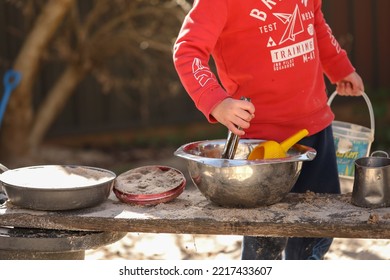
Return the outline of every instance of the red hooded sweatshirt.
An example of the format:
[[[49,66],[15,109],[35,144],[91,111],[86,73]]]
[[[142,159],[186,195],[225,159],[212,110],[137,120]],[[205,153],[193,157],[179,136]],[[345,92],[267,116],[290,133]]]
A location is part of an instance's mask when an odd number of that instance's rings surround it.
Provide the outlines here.
[[[328,105],[324,77],[325,73],[333,84],[355,71],[349,60],[345,51],[341,48],[324,19],[321,9],[322,0],[195,0],[191,10],[185,19],[174,47],[174,63],[182,84],[198,108],[210,122],[217,122],[211,115],[211,111],[224,99],[230,97],[238,99],[242,96],[249,97],[256,108],[255,116],[245,134],[245,138],[270,139],[281,141],[303,128],[309,129],[310,134],[315,134],[331,124],[334,115]],[[213,73],[209,65],[210,55],[214,59],[218,74]]]

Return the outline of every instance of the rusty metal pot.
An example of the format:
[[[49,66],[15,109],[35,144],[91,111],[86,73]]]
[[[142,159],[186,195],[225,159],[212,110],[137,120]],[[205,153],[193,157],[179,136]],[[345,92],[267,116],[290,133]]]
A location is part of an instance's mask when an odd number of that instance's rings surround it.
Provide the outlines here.
[[[372,153],[370,157],[365,157],[355,160],[355,169],[353,189],[351,201],[354,205],[369,208],[390,207],[390,159],[388,153],[381,151],[377,151]],[[381,156],[372,156],[377,153],[382,153],[387,157]]]
[[[14,205],[37,210],[49,210],[49,211],[78,209],[95,206],[101,203],[107,199],[112,189],[116,175],[114,172],[100,168],[74,165],[43,165],[19,168],[10,170],[0,164],[0,168],[3,172],[0,176],[0,181],[9,202]]]

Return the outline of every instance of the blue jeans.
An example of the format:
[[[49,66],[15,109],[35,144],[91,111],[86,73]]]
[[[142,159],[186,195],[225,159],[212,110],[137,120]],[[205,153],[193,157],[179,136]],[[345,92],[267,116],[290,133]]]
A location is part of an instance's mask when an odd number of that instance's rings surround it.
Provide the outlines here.
[[[303,139],[298,143],[314,148],[317,152],[316,158],[312,161],[303,162],[301,173],[291,192],[302,193],[309,191],[317,193],[340,193],[340,188],[333,136],[332,128],[330,126],[318,133]],[[308,259],[315,260],[322,260],[332,244],[333,238],[302,238],[270,237],[244,236],[243,241],[242,260],[273,260],[282,259],[284,253],[285,260],[304,260]]]
[[[322,260],[329,249],[333,239],[331,238],[294,238],[272,237],[266,237],[244,236],[243,243],[242,260],[281,260],[283,256],[283,250],[284,252],[284,256],[286,260]]]

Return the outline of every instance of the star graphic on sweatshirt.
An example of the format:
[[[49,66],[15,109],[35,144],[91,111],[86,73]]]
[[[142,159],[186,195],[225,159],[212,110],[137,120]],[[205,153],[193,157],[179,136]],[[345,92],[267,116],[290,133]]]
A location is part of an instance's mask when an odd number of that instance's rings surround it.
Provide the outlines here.
[[[303,25],[302,23],[300,11],[297,4],[292,14],[284,13],[274,13],[274,16],[278,18],[283,24],[287,25],[286,29],[279,43],[280,44],[281,44],[289,40],[291,41],[295,41],[296,36],[304,31]]]

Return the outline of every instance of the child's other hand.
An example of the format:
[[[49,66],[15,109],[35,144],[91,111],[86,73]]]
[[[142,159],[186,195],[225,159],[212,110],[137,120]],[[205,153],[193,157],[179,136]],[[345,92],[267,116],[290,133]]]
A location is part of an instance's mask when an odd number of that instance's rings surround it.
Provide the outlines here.
[[[249,128],[250,122],[254,117],[255,109],[254,105],[250,102],[243,100],[238,100],[231,98],[225,99],[216,106],[211,113],[214,118],[219,122],[227,127],[231,131],[235,134],[241,136],[245,134],[244,130],[239,130],[238,127],[245,129]]]
[[[336,83],[336,90],[340,95],[347,96],[357,96],[361,95],[362,92],[364,92],[364,85],[362,80],[360,76],[355,72],[354,72],[349,75],[343,79]]]

